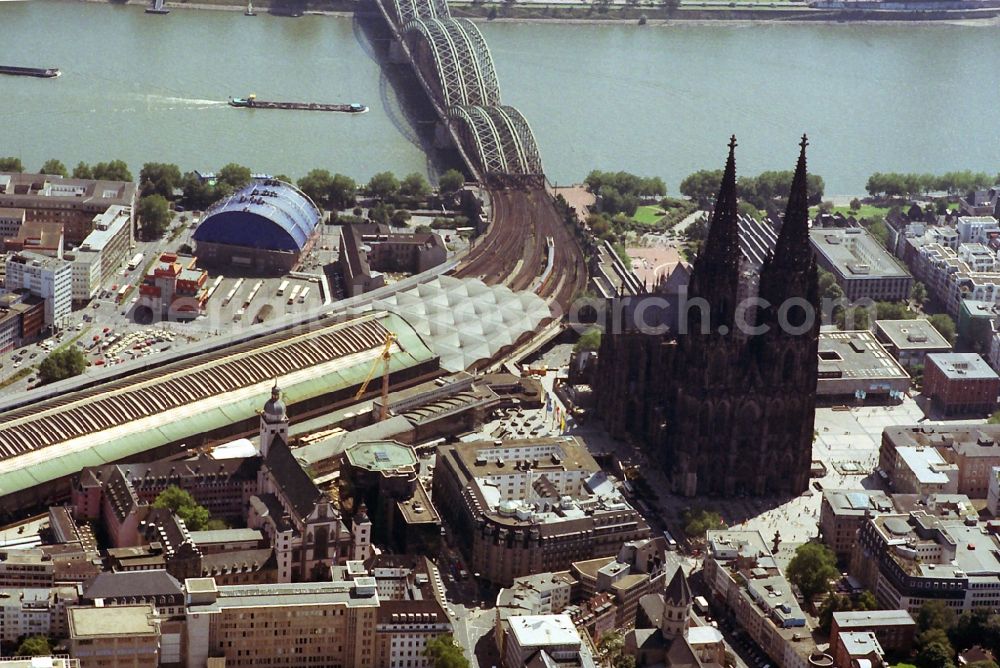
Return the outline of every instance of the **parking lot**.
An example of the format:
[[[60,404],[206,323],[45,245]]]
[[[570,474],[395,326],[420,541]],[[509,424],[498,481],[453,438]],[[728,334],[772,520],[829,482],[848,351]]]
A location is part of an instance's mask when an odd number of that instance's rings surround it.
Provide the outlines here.
[[[193,234],[202,216],[201,211],[179,211],[174,213],[170,226],[162,238],[149,241],[138,240],[127,255],[126,261],[141,253],[140,265],[130,269],[124,264],[107,279],[91,302],[73,311],[50,338],[47,349],[34,342],[0,359],[0,384],[7,383],[2,390],[7,394],[25,390],[36,384],[37,366],[51,350],[80,338],[87,349],[90,372],[138,356],[153,355],[169,347],[250,326],[256,323],[317,309],[324,303],[344,297],[336,271],[327,272],[325,286],[320,279],[326,267],[337,260],[342,226],[320,223],[318,240],[300,262],[300,276],[281,278],[244,278],[210,275],[208,287],[219,282],[207,304],[206,312],[191,322],[148,322],[148,318],[135,319],[139,286],[151,261],[165,252],[189,252],[194,245]],[[449,228],[440,231],[451,254],[467,246],[467,242]],[[435,217],[425,213],[409,220],[408,229],[430,224]],[[112,356],[104,356],[105,340],[115,338]],[[95,335],[102,339],[96,351],[89,349]],[[128,287],[126,299],[120,303],[118,293]],[[533,423],[523,425],[530,433],[538,426]],[[283,292],[278,289],[286,279],[289,283]],[[259,281],[260,286],[251,299],[251,293]],[[386,280],[390,283],[398,277],[389,275]],[[129,343],[118,345],[127,337]],[[168,339],[167,332],[177,340]],[[325,294],[327,286],[332,294]]]
[[[210,288],[217,285],[206,305],[205,313],[193,322],[185,324],[196,330],[213,334],[228,332],[287,315],[306,312],[321,306],[324,300],[323,290],[318,280],[309,280],[302,278],[236,278],[217,275],[210,275],[207,284]]]
[[[109,327],[104,327],[96,334],[78,339],[75,344],[87,352],[91,366],[110,366],[142,357],[146,357],[158,352],[169,350],[178,336],[169,330],[153,327],[117,333]]]

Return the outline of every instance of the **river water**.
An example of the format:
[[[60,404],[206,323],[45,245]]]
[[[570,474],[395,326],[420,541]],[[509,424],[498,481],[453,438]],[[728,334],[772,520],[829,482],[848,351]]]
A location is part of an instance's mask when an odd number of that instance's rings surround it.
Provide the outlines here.
[[[663,176],[673,193],[682,177],[699,168],[721,168],[730,133],[739,137],[738,169],[743,173],[793,168],[800,133],[811,135],[810,169],[826,178],[828,194],[857,194],[873,171],[1000,170],[1000,89],[993,75],[1000,58],[996,28],[954,25],[801,25],[791,24],[650,26],[480,23],[496,62],[503,101],[520,109],[533,127],[550,181],[579,181],[593,168]],[[435,172],[445,166],[438,154],[425,148],[433,119],[404,70],[381,63],[385,45],[376,22],[340,17],[244,17],[241,12],[177,10],[166,16],[146,15],[140,7],[40,0],[0,3],[0,64],[62,68],[63,76],[54,80],[0,76],[0,155],[19,155],[30,170],[52,156],[68,164],[123,158],[137,171],[144,161],[176,162],[184,169],[214,169],[230,161],[296,178],[317,166],[365,180],[378,170]],[[359,116],[306,112],[252,111],[229,108],[224,100],[254,92],[263,99],[365,103],[372,112]]]

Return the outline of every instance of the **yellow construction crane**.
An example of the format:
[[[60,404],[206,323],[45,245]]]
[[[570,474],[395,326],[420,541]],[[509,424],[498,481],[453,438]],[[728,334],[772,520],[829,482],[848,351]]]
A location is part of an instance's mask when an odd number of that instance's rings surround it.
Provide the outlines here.
[[[367,376],[355,396],[356,400],[361,398],[365,393],[370,383],[374,376],[380,361],[383,366],[382,381],[381,404],[380,414],[378,420],[381,421],[387,417],[388,411],[387,401],[389,385],[389,362],[391,358],[391,347],[397,338],[393,333],[389,332],[386,334],[384,346],[379,357],[374,362]]]

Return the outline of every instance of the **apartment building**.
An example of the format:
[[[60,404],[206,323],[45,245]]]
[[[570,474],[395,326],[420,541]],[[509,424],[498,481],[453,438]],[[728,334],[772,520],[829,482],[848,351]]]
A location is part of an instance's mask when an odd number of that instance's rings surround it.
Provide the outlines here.
[[[1000,528],[993,523],[980,522],[972,515],[965,517],[939,517],[920,509],[906,514],[885,514],[868,518],[862,525],[852,558],[851,571],[885,608],[903,610],[914,615],[926,601],[940,600],[957,613],[966,612],[976,608],[1000,609],[1000,546],[996,533]]]
[[[0,240],[16,236],[20,230],[21,226],[25,224],[26,214],[25,209],[5,208],[0,208]]]
[[[93,229],[94,217],[104,212],[111,206],[127,207],[130,212],[130,225],[134,225],[133,211],[136,203],[138,192],[137,184],[130,182],[93,180],[65,178],[53,175],[18,173],[0,173],[0,208],[24,209],[26,222],[38,221],[60,223],[64,226],[66,243],[70,245],[80,244]]]
[[[564,614],[558,615],[536,615],[514,616],[505,621],[503,625],[503,651],[501,659],[503,668],[522,668],[535,660],[532,665],[589,666],[593,665],[593,658],[588,646],[584,642],[569,616]]]
[[[926,355],[923,393],[930,398],[934,406],[946,416],[972,416],[983,417],[995,411],[1000,393],[1000,377],[981,356],[975,353],[935,353]]]
[[[131,211],[126,207],[115,204],[93,218],[93,229],[78,247],[63,256],[72,263],[72,294],[74,303],[87,302],[95,296],[103,284],[109,280],[122,265],[134,243],[131,220]]]
[[[156,668],[160,661],[160,623],[151,604],[108,607],[74,607],[69,609],[69,643],[71,656],[80,661],[81,668]]]
[[[978,216],[959,216],[955,228],[958,234],[960,243],[976,243],[985,245],[1000,238],[1000,227],[996,218],[990,215],[982,215]]]
[[[825,489],[823,493],[820,512],[820,531],[823,542],[834,552],[840,561],[847,562],[850,558],[857,532],[866,516],[873,513],[893,512],[894,508],[891,500],[882,490],[855,490]]]
[[[707,531],[707,548],[704,566],[704,578],[714,600],[733,612],[740,626],[780,668],[805,668],[810,665],[814,654],[818,654],[805,613],[800,608],[789,583],[781,573],[769,548],[759,531]]]
[[[949,315],[955,319],[959,319],[961,303],[965,300],[983,301],[995,304],[1000,300],[1000,274],[997,270],[995,252],[980,244],[965,244],[954,247],[935,241],[927,241],[927,236],[906,240],[912,247],[914,276],[925,284],[930,294],[944,304]],[[988,252],[992,255],[992,262],[987,256]]]
[[[77,604],[79,597],[79,589],[67,586],[51,588],[0,588],[0,642],[15,644],[23,637],[37,635],[60,637],[66,637],[68,631],[67,622],[67,607]]]
[[[440,447],[432,486],[435,505],[450,518],[453,530],[470,539],[463,541],[471,568],[483,578],[500,586],[509,586],[516,577],[534,573],[567,570],[573,562],[618,554],[623,543],[649,537],[649,525],[629,504],[582,444],[570,436],[541,439],[460,443]]]
[[[520,615],[538,615],[559,614],[571,605],[574,589],[580,585],[572,574],[566,571],[557,573],[542,573],[524,576],[515,579],[510,587],[502,588],[498,593],[495,607],[499,621],[503,616]]]
[[[50,656],[10,658],[0,658],[0,668],[41,668],[80,668],[80,663],[78,659],[73,658],[63,655],[48,655]]]
[[[54,562],[40,549],[16,549],[0,553],[0,587],[9,588],[51,588],[54,583]]]
[[[830,636],[832,646],[836,645],[838,635],[843,632],[873,632],[883,649],[889,653],[907,653],[912,647],[917,625],[909,613],[903,610],[870,610],[866,611],[848,611],[834,612]]]
[[[350,560],[345,566],[335,566],[332,570],[332,581],[362,583],[374,580],[379,602],[375,631],[375,668],[432,668],[434,662],[423,654],[428,642],[442,635],[451,633],[453,629],[444,608],[445,598],[438,588],[439,576],[433,564],[423,555],[380,555],[366,561]]]
[[[895,451],[902,447],[936,451],[940,458],[935,460],[940,466],[940,459],[956,469],[957,477],[956,492],[974,499],[983,499],[987,497],[991,483],[991,469],[1000,465],[1000,425],[978,424],[965,425],[957,424],[936,425],[892,426],[883,430],[879,459],[879,468],[893,487],[898,489],[900,474],[895,471],[899,458]]]
[[[187,596],[186,626],[187,630],[186,661],[188,668],[207,668],[211,657],[224,658],[227,668],[255,668],[262,665],[296,668],[313,665],[347,668],[374,668],[376,664],[376,631],[380,602],[374,578],[362,577],[350,582],[330,582],[229,586],[217,586],[210,577],[185,580]]]
[[[61,326],[71,313],[72,299],[72,267],[68,262],[29,252],[22,252],[8,256],[5,265],[5,287],[8,292],[25,290],[45,301],[44,322],[46,326]]]
[[[44,329],[45,307],[44,300],[23,290],[15,293],[0,294],[0,354],[39,339]]]

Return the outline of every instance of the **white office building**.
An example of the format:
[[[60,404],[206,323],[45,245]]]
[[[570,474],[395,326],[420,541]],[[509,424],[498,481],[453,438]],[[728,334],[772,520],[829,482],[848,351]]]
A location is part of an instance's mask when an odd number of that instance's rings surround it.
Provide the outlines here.
[[[45,325],[62,326],[70,315],[72,302],[72,265],[68,262],[30,252],[21,252],[10,255],[6,261],[6,270],[5,287],[8,292],[24,289],[45,301]]]
[[[100,288],[123,264],[132,246],[131,223],[131,211],[129,207],[115,205],[110,207],[107,211],[94,217],[94,229],[83,241],[78,248],[66,254],[66,259],[72,261],[72,300],[77,303],[89,301],[96,295]]]

